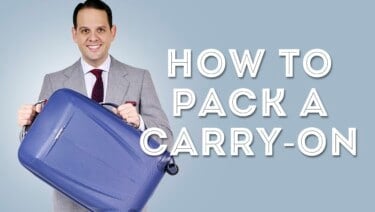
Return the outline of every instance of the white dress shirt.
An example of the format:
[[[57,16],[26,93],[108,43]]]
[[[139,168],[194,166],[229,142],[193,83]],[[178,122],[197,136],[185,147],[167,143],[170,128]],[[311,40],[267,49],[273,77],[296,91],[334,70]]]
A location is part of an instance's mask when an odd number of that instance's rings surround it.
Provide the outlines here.
[[[93,66],[89,64],[81,58],[81,62],[82,68],[84,74],[85,84],[88,98],[89,97],[91,97],[93,88],[96,81],[96,79],[95,75],[90,72],[90,71],[94,69],[98,69],[103,70],[102,75],[103,84],[104,92],[103,100],[105,103],[106,98],[106,94],[108,81],[108,74],[110,66],[111,60],[110,56],[108,56],[104,63],[97,67],[93,67]]]

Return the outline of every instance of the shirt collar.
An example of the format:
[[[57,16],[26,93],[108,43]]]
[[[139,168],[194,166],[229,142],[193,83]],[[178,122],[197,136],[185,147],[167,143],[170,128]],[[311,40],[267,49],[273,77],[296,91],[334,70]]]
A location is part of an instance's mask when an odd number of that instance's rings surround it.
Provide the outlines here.
[[[107,59],[99,66],[98,67],[94,67],[86,62],[83,58],[81,58],[81,62],[83,73],[85,74],[89,72],[94,69],[100,69],[107,72],[109,71],[111,60],[110,56],[108,55]]]

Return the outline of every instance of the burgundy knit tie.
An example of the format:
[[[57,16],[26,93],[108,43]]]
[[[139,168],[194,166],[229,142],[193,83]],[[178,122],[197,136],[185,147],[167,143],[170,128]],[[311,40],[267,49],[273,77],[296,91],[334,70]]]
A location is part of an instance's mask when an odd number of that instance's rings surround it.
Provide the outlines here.
[[[95,69],[91,70],[91,73],[95,75],[96,79],[96,81],[93,88],[92,93],[92,94],[91,98],[96,101],[99,102],[103,102],[104,91],[103,87],[103,83],[101,73],[102,75],[102,70],[98,69]]]

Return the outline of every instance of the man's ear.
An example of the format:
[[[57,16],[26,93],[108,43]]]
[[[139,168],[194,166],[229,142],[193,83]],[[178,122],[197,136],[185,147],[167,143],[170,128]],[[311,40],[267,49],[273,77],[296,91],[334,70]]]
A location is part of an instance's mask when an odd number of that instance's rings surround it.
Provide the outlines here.
[[[76,41],[77,43],[77,31],[74,27],[74,25],[71,30],[72,32],[72,37],[75,43]]]
[[[112,25],[111,32],[112,36],[112,40],[114,40],[116,36],[117,29],[116,25]]]

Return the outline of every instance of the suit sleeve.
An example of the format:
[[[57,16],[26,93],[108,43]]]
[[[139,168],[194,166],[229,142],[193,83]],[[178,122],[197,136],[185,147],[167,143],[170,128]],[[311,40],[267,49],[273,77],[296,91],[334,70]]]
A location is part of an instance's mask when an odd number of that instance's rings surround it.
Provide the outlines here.
[[[142,84],[141,95],[140,109],[140,113],[144,121],[146,128],[156,127],[162,129],[167,135],[167,139],[160,140],[156,138],[160,142],[168,145],[169,151],[172,147],[173,143],[173,134],[170,128],[170,126],[166,115],[162,109],[159,99],[156,92],[149,72],[145,70]]]
[[[53,92],[52,85],[50,77],[50,75],[46,74],[48,75],[45,75],[43,82],[41,91],[39,96],[39,100],[47,99],[51,96]]]

